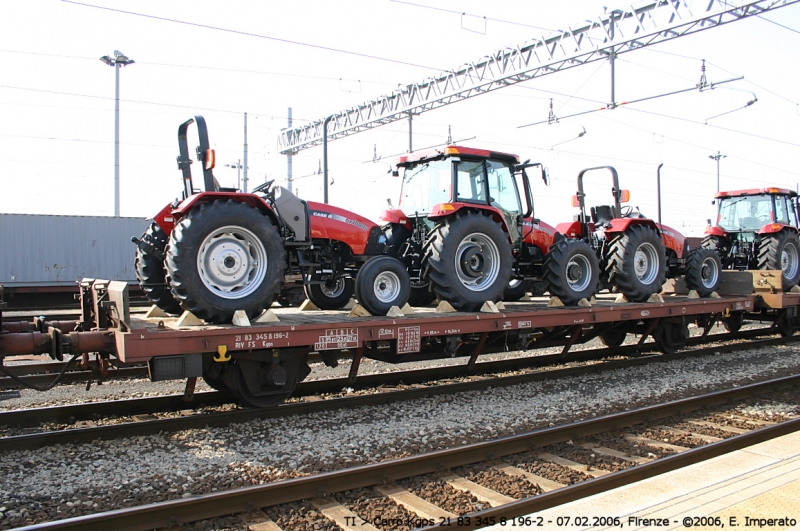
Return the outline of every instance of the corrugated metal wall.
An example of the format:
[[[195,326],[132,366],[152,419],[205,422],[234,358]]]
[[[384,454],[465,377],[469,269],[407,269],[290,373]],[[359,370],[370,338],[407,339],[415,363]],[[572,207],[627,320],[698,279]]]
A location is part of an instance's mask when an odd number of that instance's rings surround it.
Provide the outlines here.
[[[136,277],[134,268],[135,246],[129,239],[133,236],[140,237],[150,222],[140,218],[6,214],[0,214],[0,283],[8,287],[74,285],[75,281],[84,278],[98,278],[112,280],[135,281]]]

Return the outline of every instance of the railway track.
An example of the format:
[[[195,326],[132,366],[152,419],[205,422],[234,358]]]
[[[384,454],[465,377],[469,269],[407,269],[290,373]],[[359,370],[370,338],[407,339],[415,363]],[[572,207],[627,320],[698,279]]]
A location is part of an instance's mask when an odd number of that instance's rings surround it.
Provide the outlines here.
[[[177,395],[0,412],[0,434],[0,451],[40,448],[56,444],[88,442],[98,439],[112,439],[214,426],[223,426],[258,419],[292,416],[413,400],[421,397],[479,390],[609,371],[680,359],[784,344],[800,340],[800,335],[787,338],[775,338],[713,346],[666,355],[619,357],[636,355],[635,346],[580,351],[564,356],[558,354],[508,359],[477,364],[472,370],[465,366],[459,372],[452,367],[440,367],[360,376],[354,381],[342,378],[303,382],[298,387],[295,401],[271,408],[247,409],[224,407],[232,401],[231,395],[217,392],[197,393],[191,403],[185,402],[182,395]]]
[[[299,529],[298,523],[316,524],[316,529],[328,529],[334,523],[360,529],[409,529],[423,524],[427,530],[444,523],[453,528],[478,528],[520,517],[708,459],[800,429],[800,418],[789,418],[777,423],[747,413],[753,402],[788,402],[797,407],[797,388],[800,376],[792,376],[590,419],[438,451],[259,485],[34,525],[23,530],[117,529],[138,530],[157,527],[172,528],[177,524],[232,515],[224,521],[264,525],[264,529]]]

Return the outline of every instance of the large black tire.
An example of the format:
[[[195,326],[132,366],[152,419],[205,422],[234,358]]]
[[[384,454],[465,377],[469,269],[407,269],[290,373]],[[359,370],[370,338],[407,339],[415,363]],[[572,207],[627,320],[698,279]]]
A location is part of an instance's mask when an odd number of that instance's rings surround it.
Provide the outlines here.
[[[326,280],[324,284],[311,284],[305,285],[305,291],[306,295],[319,309],[326,310],[338,310],[344,307],[354,295],[355,288],[355,284],[353,279],[349,277],[338,277],[338,278]]]
[[[784,230],[775,234],[762,237],[758,251],[758,269],[782,270],[782,285],[784,291],[788,291],[800,282],[800,240],[796,234],[788,230]]]
[[[715,251],[720,257],[723,268],[728,269],[730,258],[729,254],[730,252],[730,245],[725,239],[719,236],[711,235],[705,237],[701,242],[701,249],[709,249]]]
[[[249,317],[254,317],[271,305],[283,285],[287,254],[279,234],[269,218],[248,205],[231,200],[202,203],[181,220],[172,232],[166,258],[166,267],[171,280],[171,292],[182,307],[200,318],[213,323],[229,322],[235,310],[244,310]]]
[[[666,278],[667,266],[664,246],[657,231],[645,225],[637,224],[629,226],[623,234],[615,238],[610,244],[606,268],[610,283],[631,302],[644,302],[654,294],[659,293]]]
[[[497,302],[501,299],[512,275],[512,247],[507,235],[499,223],[479,212],[460,212],[441,221],[432,230],[426,245],[427,265],[424,276],[440,299],[447,301],[458,311],[476,311],[487,301]]]
[[[414,285],[412,282],[410,289],[410,294],[408,300],[408,304],[414,307],[429,306],[436,298],[436,294],[430,291],[428,284],[418,285]]]
[[[356,278],[356,296],[360,304],[373,315],[386,315],[392,306],[403,307],[409,299],[411,288],[411,282],[407,270],[399,260],[389,256],[378,256],[367,261],[360,269]]]
[[[146,252],[137,246],[135,261],[135,272],[141,288],[149,300],[165,312],[172,314],[182,314],[181,306],[171,293],[164,264],[163,255],[168,240],[167,236],[157,223],[152,223],[140,239],[151,244],[155,252]],[[160,253],[161,257],[156,255]]]
[[[581,240],[573,239],[562,239],[550,247],[545,259],[543,278],[551,295],[557,297],[566,305],[575,305],[583,298],[589,299],[597,292],[600,272],[599,267],[599,261],[595,253],[587,243]]]
[[[516,279],[512,279],[509,283],[504,292],[503,301],[510,302],[514,302],[518,301],[528,293],[530,282],[526,280]]]
[[[719,254],[713,249],[705,248],[701,248],[691,251],[686,261],[686,269],[684,274],[687,287],[696,291],[702,297],[707,297],[718,289],[721,278],[721,271],[722,267]]]

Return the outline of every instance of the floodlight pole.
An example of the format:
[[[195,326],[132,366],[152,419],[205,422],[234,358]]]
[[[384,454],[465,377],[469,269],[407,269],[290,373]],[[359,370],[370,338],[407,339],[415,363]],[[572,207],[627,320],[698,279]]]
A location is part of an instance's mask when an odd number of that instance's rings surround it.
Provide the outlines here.
[[[720,159],[722,158],[726,158],[727,156],[721,154],[719,150],[716,155],[709,155],[710,160],[711,159],[716,160],[717,164],[717,193],[721,192],[720,191]]]
[[[135,62],[117,50],[114,50],[114,58],[105,55],[99,59],[106,64],[115,68],[115,166],[114,189],[114,217],[120,217],[120,175],[119,152],[119,77],[120,66],[126,66]]]

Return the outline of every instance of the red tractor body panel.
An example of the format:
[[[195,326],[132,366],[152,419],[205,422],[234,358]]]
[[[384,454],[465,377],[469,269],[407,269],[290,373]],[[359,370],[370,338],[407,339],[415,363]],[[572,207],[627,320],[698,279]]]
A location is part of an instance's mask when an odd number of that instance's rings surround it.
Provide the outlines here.
[[[758,234],[771,234],[779,232],[785,229],[790,230],[796,233],[799,232],[797,228],[791,225],[780,223],[772,223],[764,225],[760,230]]]
[[[645,225],[650,227],[657,228],[657,224],[652,220],[644,218],[615,218],[610,221],[611,226],[605,229],[606,234],[616,234],[625,232],[630,225],[637,224]]]
[[[555,228],[546,223],[541,221],[537,224],[533,223],[532,218],[524,218],[522,225],[522,229],[524,238],[524,243],[537,246],[545,255],[549,249],[553,245],[556,232]]]
[[[556,231],[570,238],[580,238],[584,237],[582,225],[580,221],[573,221],[569,222],[559,223],[556,227]]]
[[[370,220],[353,212],[327,204],[307,201],[310,220],[310,230],[312,239],[326,239],[340,241],[348,245],[355,255],[364,254],[371,228],[379,226]]]
[[[674,251],[678,259],[684,258],[687,250],[686,246],[686,239],[680,232],[665,225],[656,224],[661,234],[662,241],[665,247]]]
[[[766,188],[749,189],[734,191],[719,192],[715,194],[716,198],[745,196],[765,194],[772,195],[776,194],[783,195],[796,196],[797,194],[794,190],[772,187]]]
[[[383,223],[390,223],[402,225],[410,230],[412,228],[410,220],[401,209],[392,209],[390,210],[385,210],[380,214],[379,221]]]

